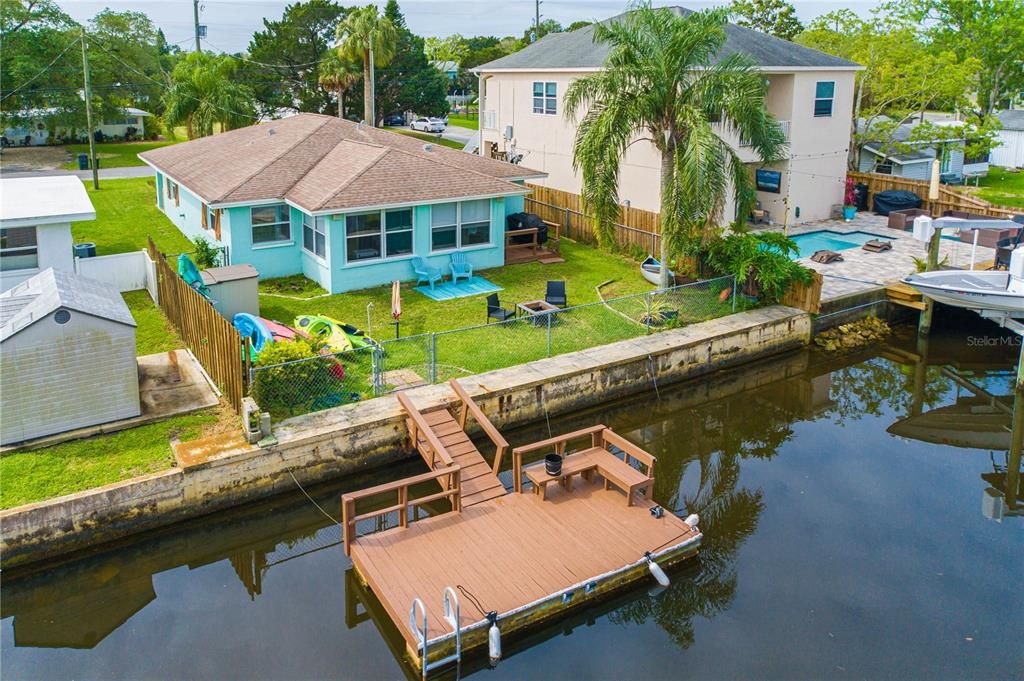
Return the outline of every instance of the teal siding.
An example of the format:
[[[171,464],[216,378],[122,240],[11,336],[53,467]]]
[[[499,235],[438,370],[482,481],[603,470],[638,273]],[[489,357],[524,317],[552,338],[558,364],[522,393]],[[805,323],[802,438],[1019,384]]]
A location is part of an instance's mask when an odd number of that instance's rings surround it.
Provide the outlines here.
[[[211,243],[217,245],[226,245],[223,240],[219,242],[215,239],[213,229],[203,230],[202,225],[202,200],[182,186],[178,184],[179,205],[176,206],[173,198],[168,199],[164,193],[163,206],[159,208],[183,234],[191,240],[200,235]],[[223,220],[222,222],[222,240],[223,238]]]
[[[261,278],[271,278],[292,275],[302,272],[300,256],[301,244],[301,213],[295,209],[291,209],[291,237],[289,241],[268,245],[253,245],[251,216],[249,207],[227,208],[222,216],[222,237],[226,231],[229,235],[226,239],[229,246],[231,263],[236,264],[248,263],[254,266]],[[225,231],[225,216],[229,222]]]
[[[164,176],[158,172],[156,174],[156,182],[155,182],[157,198],[157,205],[160,210],[164,209],[165,194],[164,181]]]

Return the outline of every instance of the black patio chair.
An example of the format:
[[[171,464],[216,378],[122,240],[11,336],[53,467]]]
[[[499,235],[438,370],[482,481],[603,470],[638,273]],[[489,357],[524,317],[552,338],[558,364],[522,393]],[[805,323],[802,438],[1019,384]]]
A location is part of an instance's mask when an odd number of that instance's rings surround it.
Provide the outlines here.
[[[486,322],[489,323],[491,319],[495,319],[501,322],[515,317],[515,312],[502,307],[500,303],[498,294],[494,293],[487,296],[487,318]]]
[[[548,304],[560,307],[567,307],[566,285],[564,281],[548,281],[546,291],[545,300]]]

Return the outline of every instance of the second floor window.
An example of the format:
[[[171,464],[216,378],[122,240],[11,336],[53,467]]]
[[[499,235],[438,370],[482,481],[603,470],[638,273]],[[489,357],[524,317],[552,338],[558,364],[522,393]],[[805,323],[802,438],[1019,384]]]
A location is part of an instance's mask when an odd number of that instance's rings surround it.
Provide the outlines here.
[[[252,242],[254,245],[286,241],[291,240],[289,207],[284,204],[251,207]]]
[[[557,115],[557,83],[553,82],[533,82],[533,113],[538,114]]]
[[[814,104],[814,117],[831,117],[833,112],[834,95],[835,87],[835,81],[820,81],[816,83],[816,90]]]

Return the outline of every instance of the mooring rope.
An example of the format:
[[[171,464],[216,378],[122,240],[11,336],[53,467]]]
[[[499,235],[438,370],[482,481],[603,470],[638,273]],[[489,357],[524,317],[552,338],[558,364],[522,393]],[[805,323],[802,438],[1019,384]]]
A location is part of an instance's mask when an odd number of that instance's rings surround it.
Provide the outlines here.
[[[456,588],[467,597],[474,606],[480,613],[482,616],[486,617],[490,611],[485,610],[477,597],[470,592],[467,588],[460,584],[456,584]]]
[[[320,512],[334,523],[340,526],[340,522],[324,510],[308,493],[289,470],[288,472],[291,478],[295,484],[309,500]]]

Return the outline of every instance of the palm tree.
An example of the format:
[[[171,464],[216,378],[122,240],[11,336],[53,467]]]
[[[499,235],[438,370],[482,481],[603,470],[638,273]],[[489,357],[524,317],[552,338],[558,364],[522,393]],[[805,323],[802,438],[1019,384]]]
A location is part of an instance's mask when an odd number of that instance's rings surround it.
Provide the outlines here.
[[[318,70],[318,81],[321,87],[336,94],[338,101],[338,110],[337,114],[339,118],[344,118],[344,97],[346,92],[357,83],[362,74],[358,66],[350,60],[344,59],[339,55],[337,50],[331,49],[320,63]]]
[[[747,56],[735,53],[718,58],[724,43],[728,10],[720,9],[682,14],[669,8],[654,9],[646,1],[617,21],[595,26],[594,40],[611,46],[603,70],[572,82],[565,96],[566,115],[580,122],[574,144],[574,167],[583,174],[583,203],[598,222],[598,241],[607,246],[612,239],[612,224],[619,214],[618,183],[621,160],[630,145],[642,139],[651,142],[661,155],[661,262],[668,264],[670,254],[692,249],[718,225],[730,185],[742,216],[747,213],[754,195],[751,173],[728,140],[741,136],[768,163],[779,159],[785,146],[785,135],[765,106],[766,82]],[[660,286],[668,287],[668,266],[662,268]]]
[[[362,60],[363,68],[364,90],[364,121],[372,126],[376,125],[374,110],[374,67],[385,67],[395,55],[398,38],[398,30],[389,18],[379,15],[375,5],[369,5],[352,11],[339,23],[336,32],[338,53],[341,58],[356,61]]]
[[[215,127],[219,125],[221,131],[228,130],[250,124],[256,119],[254,107],[254,94],[248,86],[236,82],[236,62],[227,56],[221,57],[200,52],[194,52],[187,55],[177,63],[171,75],[171,84],[162,97],[165,109],[164,120],[169,127],[185,125],[189,139],[213,134]]]

